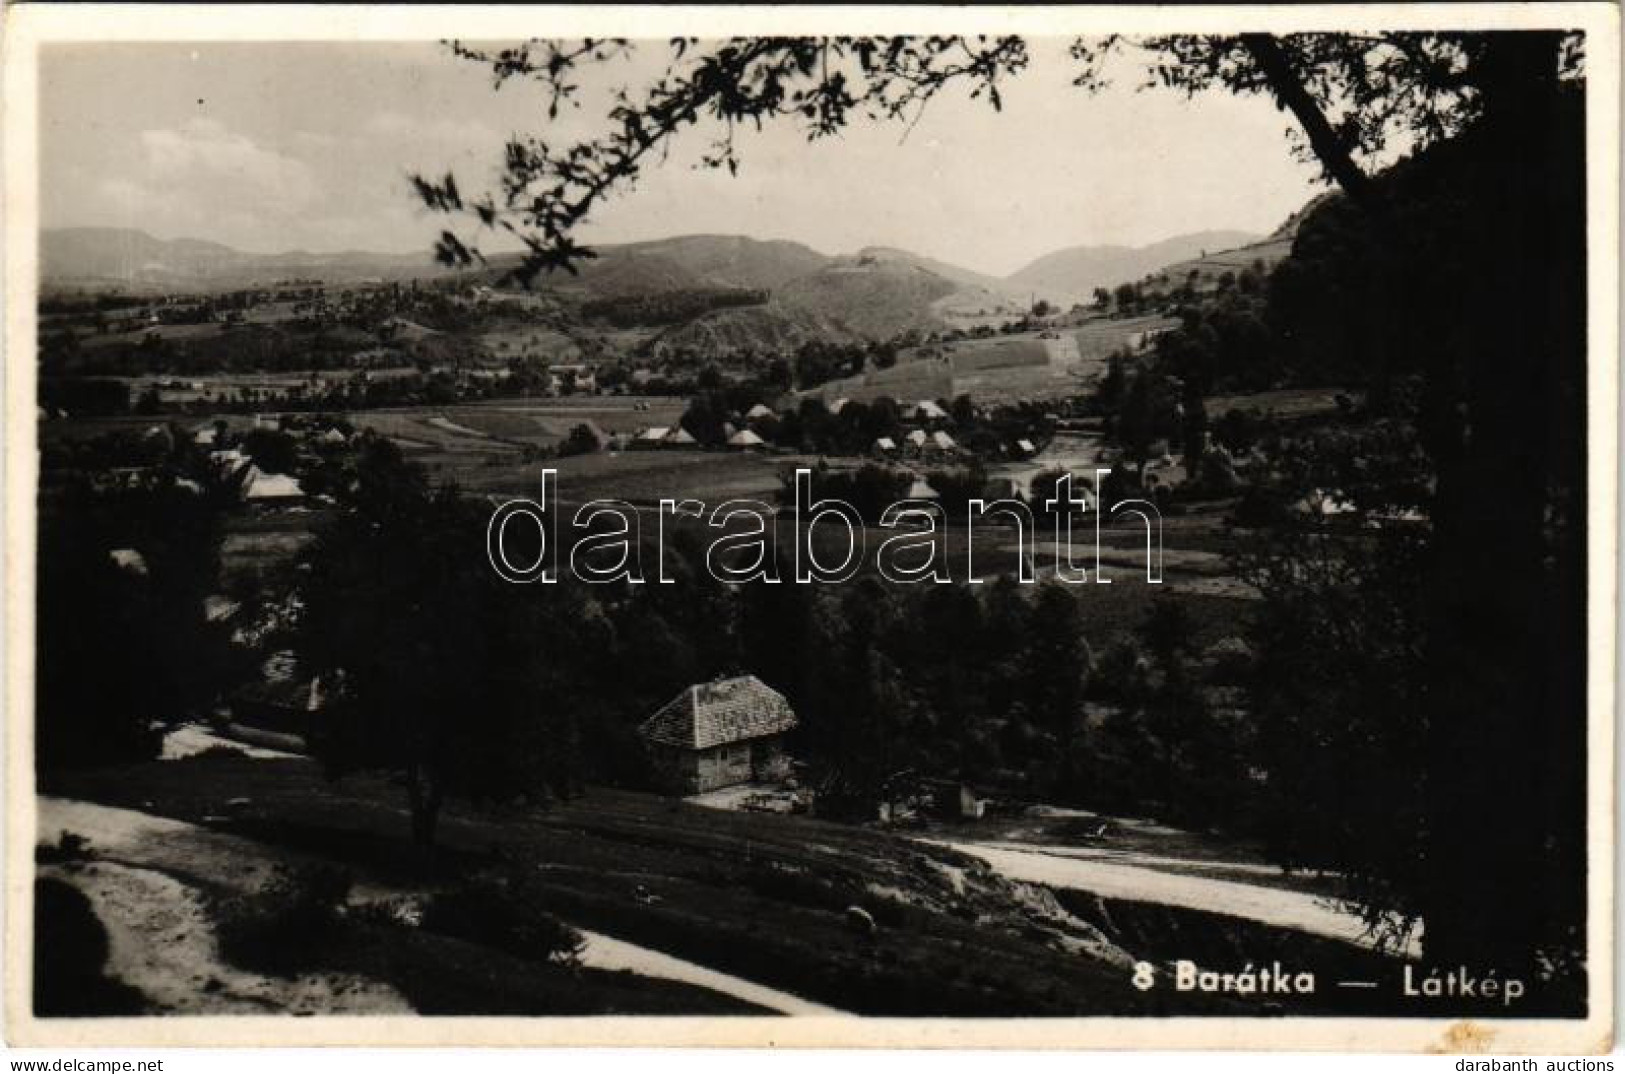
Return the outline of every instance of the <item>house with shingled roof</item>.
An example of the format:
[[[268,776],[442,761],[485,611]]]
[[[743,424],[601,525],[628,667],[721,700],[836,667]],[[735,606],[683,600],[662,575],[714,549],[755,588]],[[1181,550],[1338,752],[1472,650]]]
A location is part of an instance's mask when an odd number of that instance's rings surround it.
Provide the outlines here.
[[[674,793],[696,794],[746,782],[783,778],[789,765],[783,748],[784,736],[797,725],[797,718],[785,697],[751,674],[689,686],[645,721],[639,730],[662,782]]]

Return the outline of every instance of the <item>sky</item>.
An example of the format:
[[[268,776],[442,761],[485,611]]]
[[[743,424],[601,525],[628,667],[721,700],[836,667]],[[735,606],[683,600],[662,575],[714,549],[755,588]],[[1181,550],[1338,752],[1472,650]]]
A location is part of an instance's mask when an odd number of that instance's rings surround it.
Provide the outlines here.
[[[631,59],[613,60],[587,82],[580,107],[549,123],[540,88],[515,82],[495,91],[489,72],[435,44],[246,43],[52,45],[41,54],[41,213],[44,226],[136,227],[160,238],[205,238],[251,252],[425,251],[448,221],[420,207],[405,176],[454,172],[464,193],[494,189],[504,141],[516,132],[556,139],[589,135],[601,127],[610,89],[643,86],[668,60],[664,42],[645,42]],[[607,244],[698,232],[797,240],[830,255],[874,245],[894,246],[1002,277],[1055,248],[1087,244],[1144,245],[1179,234],[1217,228],[1267,233],[1320,190],[1316,169],[1289,152],[1289,118],[1266,99],[1134,89],[1141,72],[1124,67],[1111,87],[1092,96],[1070,85],[1072,66],[1063,40],[1034,40],[1031,67],[1006,84],[1002,114],[955,88],[932,102],[916,125],[857,122],[837,137],[810,143],[794,125],[773,124],[741,137],[739,176],[695,167],[710,138],[703,127],[682,134],[665,162],[602,206],[581,233],[582,240]]]

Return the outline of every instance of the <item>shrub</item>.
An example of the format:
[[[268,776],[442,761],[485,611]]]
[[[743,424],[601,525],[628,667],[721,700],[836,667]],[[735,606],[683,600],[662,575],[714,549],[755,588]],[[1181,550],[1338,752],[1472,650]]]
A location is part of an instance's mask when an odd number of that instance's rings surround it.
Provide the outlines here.
[[[744,885],[760,897],[784,903],[809,907],[840,913],[855,902],[856,892],[843,889],[830,881],[800,870],[769,864],[749,869],[742,878]]]
[[[422,912],[423,929],[503,950],[528,958],[573,967],[578,965],[586,940],[577,930],[546,912],[532,886],[514,877],[474,879],[463,887],[434,896]]]
[[[36,861],[43,864],[83,862],[90,857],[90,842],[88,838],[77,833],[64,829],[60,834],[57,844],[53,846],[41,845],[36,848]]]
[[[335,866],[319,865],[280,869],[256,892],[225,897],[217,904],[216,915],[222,952],[230,959],[242,965],[271,972],[296,972],[316,964],[328,942],[335,937],[352,880],[348,872]]]

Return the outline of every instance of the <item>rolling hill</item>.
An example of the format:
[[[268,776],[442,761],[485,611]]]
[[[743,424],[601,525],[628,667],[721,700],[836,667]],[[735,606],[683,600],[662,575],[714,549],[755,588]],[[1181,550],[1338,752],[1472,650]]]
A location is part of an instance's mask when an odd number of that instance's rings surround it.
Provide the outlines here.
[[[720,235],[690,235],[634,243],[593,246],[597,256],[582,263],[576,276],[564,273],[538,277],[533,286],[602,298],[709,288],[775,288],[789,280],[818,270],[832,259],[798,242]],[[513,264],[513,258],[497,258],[492,261],[498,276]]]
[[[1176,237],[1142,247],[1106,246],[1078,246],[1055,251],[1039,258],[1008,277],[1008,282],[1037,291],[1067,294],[1080,301],[1088,300],[1096,287],[1110,288],[1122,283],[1134,281],[1174,263],[1204,256],[1208,252],[1240,247],[1259,240],[1257,234],[1235,231],[1205,231]]]
[[[929,331],[945,325],[932,304],[961,290],[955,283],[929,270],[904,261],[859,257],[836,258],[818,271],[787,282],[774,292],[774,302],[840,323],[858,334],[873,338],[885,338],[913,328]]]
[[[774,304],[718,310],[665,330],[653,340],[652,349],[657,352],[683,350],[719,355],[752,352],[759,354],[791,354],[807,342],[815,339],[840,343],[856,342],[860,337],[843,324],[807,311]]]
[[[143,287],[211,290],[262,284],[288,279],[317,279],[334,283],[425,278],[444,274],[447,270],[435,264],[430,254],[384,254],[355,251],[332,253],[291,252],[268,254],[244,252],[218,243],[188,238],[163,241],[137,229],[112,228],[43,229],[40,238],[41,277],[45,282],[58,285]]]
[[[1024,297],[1025,293],[1021,286],[1004,279],[966,269],[950,263],[893,247],[871,246],[861,249],[854,257],[861,262],[875,262],[888,261],[906,264],[933,273],[967,290],[979,290],[1012,298]]]
[[[1203,280],[1215,279],[1227,271],[1236,273],[1261,261],[1266,268],[1272,268],[1290,254],[1300,225],[1310,214],[1335,195],[1323,193],[1295,212],[1279,227],[1268,236],[1235,246],[1216,250],[1160,266],[1147,274],[1165,275],[1177,281],[1194,271]]]

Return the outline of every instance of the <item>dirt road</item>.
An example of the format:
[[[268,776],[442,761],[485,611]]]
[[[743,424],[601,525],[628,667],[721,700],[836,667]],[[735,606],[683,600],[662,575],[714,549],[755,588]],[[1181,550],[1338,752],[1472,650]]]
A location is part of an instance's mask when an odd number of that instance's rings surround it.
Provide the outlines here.
[[[934,843],[980,858],[1009,879],[1086,891],[1105,897],[1206,911],[1217,911],[1276,927],[1287,928],[1363,946],[1372,946],[1361,920],[1322,897],[1272,886],[1168,871],[1169,859],[1123,852],[1110,854],[1085,848],[1045,847],[928,839]],[[1414,955],[1419,952],[1419,941],[1414,940],[1404,953]],[[1239,876],[1259,866],[1237,865]],[[1214,869],[1214,862],[1202,862],[1204,868]]]

